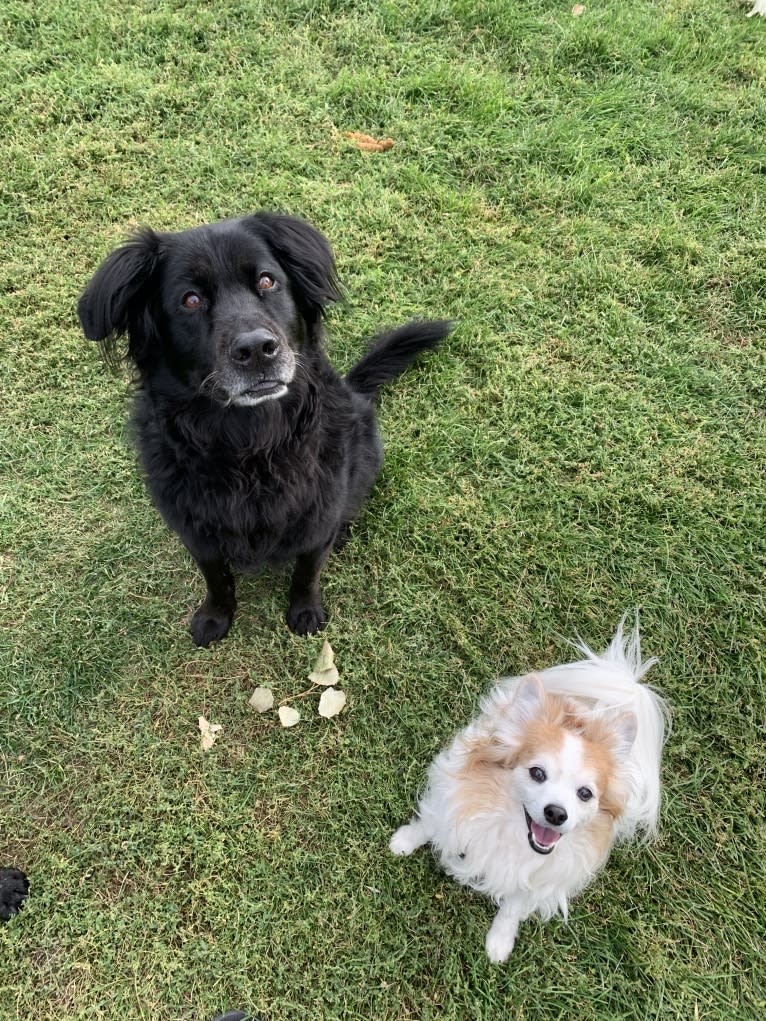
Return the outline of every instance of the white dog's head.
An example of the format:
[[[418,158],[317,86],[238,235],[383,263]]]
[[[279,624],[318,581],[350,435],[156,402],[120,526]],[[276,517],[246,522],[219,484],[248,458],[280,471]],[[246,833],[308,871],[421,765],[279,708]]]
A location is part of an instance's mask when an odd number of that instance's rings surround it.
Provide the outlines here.
[[[626,795],[622,768],[636,735],[636,716],[629,711],[607,717],[590,715],[586,708],[571,700],[547,693],[540,678],[533,674],[520,679],[514,698],[492,720],[492,731],[476,742],[469,758],[468,773],[473,772],[473,791],[482,790],[481,801],[492,800],[491,810],[518,813],[518,827],[525,827],[530,848],[542,856],[552,853],[561,839],[574,830],[608,817],[610,824],[622,814]]]
[[[522,807],[530,847],[539,854],[550,854],[564,835],[593,821],[600,811],[616,817],[622,812],[621,798],[620,765],[627,756],[636,735],[636,718],[632,712],[621,713],[610,720],[590,719],[575,703],[547,694],[537,675],[528,675],[521,680],[510,710],[512,736],[516,751],[511,771],[511,785],[515,798]]]

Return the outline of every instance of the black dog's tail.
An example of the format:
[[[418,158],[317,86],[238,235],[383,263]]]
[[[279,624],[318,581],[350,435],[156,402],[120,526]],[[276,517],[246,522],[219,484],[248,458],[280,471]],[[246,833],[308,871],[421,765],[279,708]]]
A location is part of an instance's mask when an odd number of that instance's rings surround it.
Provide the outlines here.
[[[413,321],[397,329],[380,335],[373,343],[369,351],[350,369],[345,378],[352,389],[361,395],[374,399],[380,387],[403,372],[422,351],[436,348],[452,329],[452,323],[446,319],[426,321]]]

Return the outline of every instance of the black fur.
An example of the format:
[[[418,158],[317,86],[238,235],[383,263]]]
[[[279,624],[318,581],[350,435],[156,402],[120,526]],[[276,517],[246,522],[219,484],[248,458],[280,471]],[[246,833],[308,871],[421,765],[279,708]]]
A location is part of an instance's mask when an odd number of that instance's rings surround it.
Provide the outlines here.
[[[28,895],[29,887],[29,882],[26,876],[18,869],[10,868],[0,868],[0,920],[7,921],[19,911]]]
[[[137,370],[138,385],[133,416],[147,485],[156,507],[196,561],[207,583],[207,596],[192,618],[191,632],[196,645],[206,646],[228,633],[236,606],[233,571],[257,571],[264,563],[295,560],[286,622],[297,635],[314,633],[326,624],[318,580],[326,557],[362,505],[381,467],[382,453],[373,404],[379,387],[403,371],[420,351],[436,346],[451,328],[443,321],[412,323],[382,336],[343,380],[328,362],[322,350],[322,320],[326,306],[340,296],[333,255],[327,240],[308,224],[287,216],[261,213],[175,233],[141,232],[106,258],[81,296],[78,311],[86,337],[101,342],[107,359],[114,359],[116,337],[128,334],[128,355]]]

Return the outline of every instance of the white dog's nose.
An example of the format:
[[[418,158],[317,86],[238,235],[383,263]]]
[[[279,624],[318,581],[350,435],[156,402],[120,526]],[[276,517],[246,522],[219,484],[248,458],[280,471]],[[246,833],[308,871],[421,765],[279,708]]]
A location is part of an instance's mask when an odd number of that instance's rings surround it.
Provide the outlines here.
[[[566,810],[560,805],[550,804],[544,807],[544,815],[547,822],[554,826],[560,826],[567,821],[568,815]]]

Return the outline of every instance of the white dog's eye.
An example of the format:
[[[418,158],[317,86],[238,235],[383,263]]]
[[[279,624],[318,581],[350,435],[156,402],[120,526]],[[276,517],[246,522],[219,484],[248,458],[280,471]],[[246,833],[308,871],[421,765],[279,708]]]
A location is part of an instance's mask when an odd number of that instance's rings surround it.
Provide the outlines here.
[[[590,800],[593,796],[593,791],[589,788],[584,786],[579,788],[577,792],[578,797],[581,801],[586,802]]]
[[[539,783],[543,783],[547,779],[547,775],[545,771],[540,767],[535,766],[529,769],[529,775],[535,782]]]

